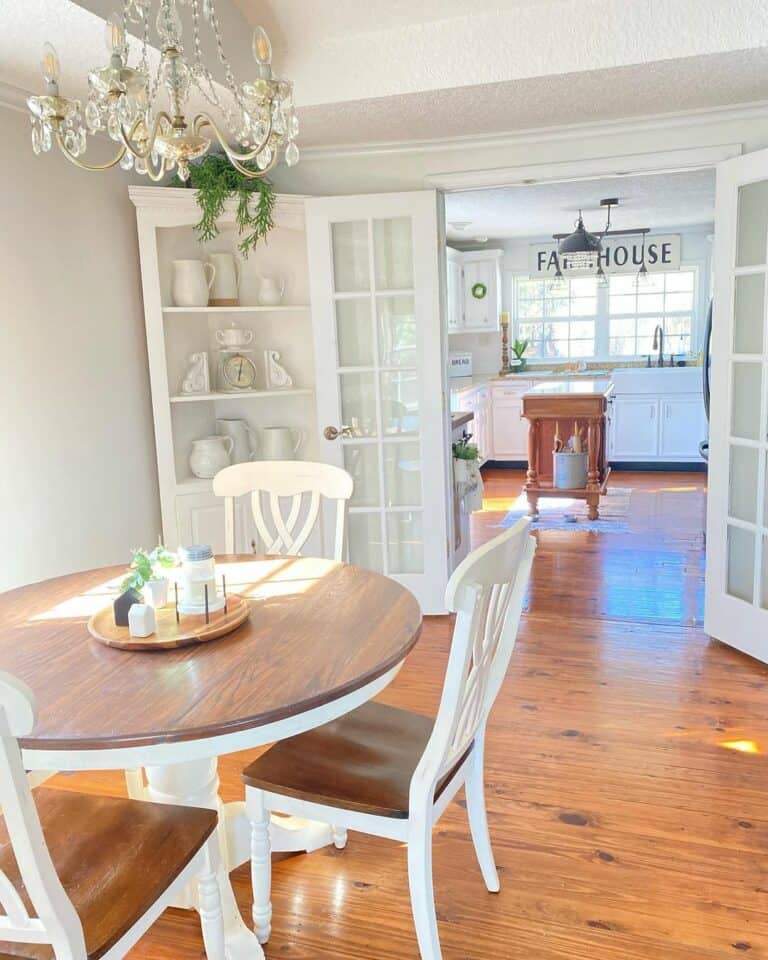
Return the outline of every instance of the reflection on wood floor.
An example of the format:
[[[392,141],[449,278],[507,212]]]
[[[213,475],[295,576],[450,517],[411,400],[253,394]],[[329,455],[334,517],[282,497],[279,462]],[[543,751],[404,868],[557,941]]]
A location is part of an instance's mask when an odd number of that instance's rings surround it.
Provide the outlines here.
[[[629,535],[540,532],[530,602],[508,678],[490,723],[487,752],[487,788],[491,831],[502,880],[500,895],[487,895],[477,868],[461,803],[451,806],[435,832],[435,887],[445,960],[718,960],[730,957],[768,958],[767,668],[707,638],[701,629],[704,485],[700,474],[622,474],[612,480],[633,489]],[[286,857],[275,866],[273,936],[266,956],[318,960],[415,960],[418,956],[409,913],[404,850],[395,844],[352,834],[347,850]],[[420,644],[383,700],[425,712],[434,712],[445,667],[450,621],[430,617]],[[147,960],[185,960],[202,952],[198,924],[192,915],[170,910],[136,948],[134,955]],[[513,498],[520,489],[521,474],[498,470],[486,478],[489,498]],[[239,770],[252,753],[225,758],[220,765],[225,798],[240,798]],[[59,779],[61,785],[121,792],[120,777],[79,775]],[[473,526],[477,542],[493,536],[502,513],[480,513]],[[250,904],[247,868],[233,874],[244,917]]]

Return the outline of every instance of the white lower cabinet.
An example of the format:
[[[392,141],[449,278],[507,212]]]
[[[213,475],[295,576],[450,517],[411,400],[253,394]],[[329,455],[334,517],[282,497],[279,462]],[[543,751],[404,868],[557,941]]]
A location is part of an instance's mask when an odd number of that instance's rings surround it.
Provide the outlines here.
[[[640,398],[620,398],[615,399],[613,406],[611,457],[620,460],[641,460],[658,456],[658,433],[659,403],[658,399]]]
[[[210,493],[181,495],[176,498],[176,508],[179,545],[190,544],[210,544],[216,554],[225,552],[224,533],[224,511],[223,500]],[[235,509],[235,540],[237,552],[250,552],[251,532],[249,518],[246,512],[244,503],[236,502]]]
[[[493,453],[494,459],[503,459],[523,460],[527,459],[528,421],[522,417],[522,398],[498,401],[494,398],[493,411]]]
[[[706,438],[707,428],[702,398],[699,394],[679,395],[663,396],[618,396],[614,398],[610,417],[609,456],[610,460],[632,462],[699,461],[699,442]]]
[[[675,397],[661,400],[660,413],[659,455],[666,458],[677,459],[699,458],[699,444],[706,436],[706,423],[701,397]]]

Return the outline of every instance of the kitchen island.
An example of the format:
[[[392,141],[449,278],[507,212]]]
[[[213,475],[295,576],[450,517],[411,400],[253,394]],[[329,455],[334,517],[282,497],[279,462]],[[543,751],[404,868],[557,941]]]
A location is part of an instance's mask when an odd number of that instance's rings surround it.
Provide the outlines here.
[[[528,466],[525,488],[531,516],[537,517],[539,497],[556,497],[582,499],[586,500],[589,520],[598,520],[600,496],[605,493],[610,472],[606,458],[606,412],[613,385],[610,379],[589,379],[585,380],[559,380],[540,383],[524,394],[522,400],[522,414],[529,422],[528,447]],[[581,431],[585,432],[588,460],[586,486],[577,488],[555,488],[554,483],[554,457],[555,435],[558,427],[566,437]]]

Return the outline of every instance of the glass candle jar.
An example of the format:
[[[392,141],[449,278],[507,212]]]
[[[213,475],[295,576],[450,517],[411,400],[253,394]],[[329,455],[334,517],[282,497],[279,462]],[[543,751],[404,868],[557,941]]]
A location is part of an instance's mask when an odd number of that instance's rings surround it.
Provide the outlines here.
[[[224,599],[218,596],[215,577],[215,564],[212,548],[208,545],[192,545],[180,548],[179,553],[181,568],[179,583],[182,593],[179,603],[179,610],[186,614],[204,614],[206,609],[206,586],[209,613],[224,608]]]

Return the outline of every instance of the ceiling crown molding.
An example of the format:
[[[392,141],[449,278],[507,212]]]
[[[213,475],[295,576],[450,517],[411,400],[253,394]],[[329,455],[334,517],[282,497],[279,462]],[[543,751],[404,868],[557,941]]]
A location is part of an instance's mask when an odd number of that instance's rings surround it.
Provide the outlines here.
[[[582,123],[531,128],[495,134],[477,134],[455,137],[331,146],[302,146],[302,155],[331,159],[393,154],[441,152],[448,150],[471,150],[490,149],[552,141],[566,141],[591,136],[618,136],[623,134],[702,126],[715,122],[719,123],[768,119],[768,99],[746,103],[712,108],[703,108],[666,114],[644,115],[608,121],[590,121]]]
[[[28,112],[26,100],[30,93],[22,89],[0,80],[0,106],[20,112]]]

